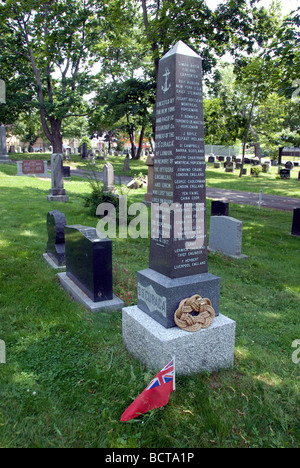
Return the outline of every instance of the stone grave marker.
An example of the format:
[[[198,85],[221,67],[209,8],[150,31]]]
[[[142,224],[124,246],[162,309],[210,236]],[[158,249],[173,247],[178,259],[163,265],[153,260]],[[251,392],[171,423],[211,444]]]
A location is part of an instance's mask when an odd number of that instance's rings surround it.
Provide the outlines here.
[[[230,161],[227,161],[226,164],[225,168],[225,172],[234,172],[234,163]]]
[[[23,161],[17,161],[17,176],[25,176],[36,175],[40,177],[50,177],[50,175],[48,171],[47,161],[35,160],[25,160]]]
[[[4,125],[1,125],[0,130],[0,163],[11,163],[11,159],[10,161],[8,154],[7,156],[6,134],[6,130]]]
[[[68,202],[69,198],[66,194],[64,187],[63,176],[64,178],[63,165],[63,158],[62,154],[58,153],[53,153],[51,157],[51,188],[50,193],[46,199],[51,202],[55,201],[60,202]]]
[[[82,155],[81,153],[82,159],[87,159],[88,157],[88,149],[87,144],[85,141],[82,145]]]
[[[64,214],[57,210],[54,210],[47,213],[47,228],[48,234],[47,249],[47,253],[43,255],[46,261],[54,268],[60,268],[65,267],[65,227],[67,224],[66,218]]]
[[[113,294],[112,265],[112,241],[106,237],[99,237],[96,228],[79,225],[67,225],[65,228],[65,238],[66,272],[58,274],[59,279],[61,284],[70,294],[76,301],[81,303],[92,311],[97,311],[104,310],[108,311],[119,310],[123,307],[124,303]]]
[[[270,172],[270,165],[269,163],[266,163],[262,164],[262,171],[263,173],[267,173]]]
[[[71,167],[69,166],[63,166],[63,177],[66,178],[70,178],[71,176]]]
[[[215,161],[215,157],[212,153],[208,158],[208,162],[210,163],[214,163]]]
[[[155,136],[156,146],[153,190],[149,268],[138,272],[138,296],[137,305],[123,309],[123,338],[128,350],[148,367],[159,368],[162,362],[168,362],[169,357],[176,356],[176,372],[186,374],[233,365],[235,322],[219,313],[220,285],[220,278],[208,273],[206,227],[206,201],[204,127],[202,89],[202,72],[201,57],[180,40],[159,62],[156,102],[156,127]],[[195,333],[189,333],[177,327],[174,320],[174,315],[182,300],[197,295],[211,300],[216,316],[212,326],[215,330],[202,329]]]
[[[217,251],[222,253],[226,256],[228,256],[239,259],[246,258],[248,256],[241,254],[242,244],[242,237],[243,223],[235,218],[227,216],[213,216],[210,220],[209,250],[212,252]]]
[[[229,214],[229,202],[225,202],[218,200],[212,200],[211,205],[211,216],[228,216]]]
[[[292,161],[287,161],[285,164],[285,168],[291,170],[293,169],[294,165]]]
[[[128,171],[130,170],[129,161],[129,155],[127,155],[124,160],[123,171]]]
[[[293,211],[293,218],[291,234],[296,236],[300,236],[300,208],[295,208]]]
[[[106,192],[112,192],[115,190],[114,183],[114,171],[113,167],[111,163],[107,162],[104,167],[103,170],[103,191]]]
[[[290,169],[280,169],[279,172],[280,178],[285,179],[290,179]]]

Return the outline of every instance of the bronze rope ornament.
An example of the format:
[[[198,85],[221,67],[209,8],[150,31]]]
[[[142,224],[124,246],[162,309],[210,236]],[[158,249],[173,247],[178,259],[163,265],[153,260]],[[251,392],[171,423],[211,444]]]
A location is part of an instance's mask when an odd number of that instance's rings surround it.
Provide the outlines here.
[[[192,297],[184,299],[180,302],[179,306],[174,315],[174,320],[177,326],[183,330],[193,332],[197,331],[202,328],[206,328],[210,326],[213,322],[215,317],[215,311],[212,306],[211,300],[207,298],[203,298],[199,295],[193,295]],[[194,313],[198,313],[197,315]]]

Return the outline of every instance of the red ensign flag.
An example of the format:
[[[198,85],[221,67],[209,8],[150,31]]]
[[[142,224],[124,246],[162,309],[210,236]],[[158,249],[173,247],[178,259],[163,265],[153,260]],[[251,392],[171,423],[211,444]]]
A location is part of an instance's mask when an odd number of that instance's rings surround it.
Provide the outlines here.
[[[175,390],[175,364],[174,359],[165,366],[150,383],[146,388],[137,398],[125,411],[122,415],[121,421],[128,421],[137,417],[153,409],[165,406],[168,402],[170,393]]]

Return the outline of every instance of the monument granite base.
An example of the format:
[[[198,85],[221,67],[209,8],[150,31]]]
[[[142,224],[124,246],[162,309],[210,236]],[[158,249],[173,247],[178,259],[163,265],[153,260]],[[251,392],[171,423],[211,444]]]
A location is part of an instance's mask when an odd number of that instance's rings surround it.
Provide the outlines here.
[[[219,315],[220,287],[220,278],[214,275],[207,273],[172,279],[150,268],[137,272],[138,286],[138,295],[137,306],[146,313],[166,328],[170,328],[175,326],[174,317],[174,313],[178,307],[181,300],[197,294],[205,298],[209,298],[215,311],[216,316]]]
[[[13,163],[9,158],[8,156],[4,155],[0,155],[0,164],[13,164]]]
[[[216,317],[213,323],[210,327],[194,332],[188,332],[176,327],[167,329],[136,306],[123,308],[122,313],[123,338],[128,352],[141,361],[148,369],[160,369],[175,356],[176,363],[176,373],[183,375],[205,372],[211,372],[233,367],[234,358],[235,330],[236,322],[221,314]]]
[[[57,275],[60,283],[63,288],[69,293],[74,300],[84,306],[92,312],[109,312],[120,311],[124,306],[124,302],[118,298],[113,294],[113,299],[99,302],[93,302],[73,281],[69,278],[65,272],[62,272]]]
[[[51,202],[67,202],[69,201],[69,197],[66,195],[56,195],[58,196],[52,195],[48,195],[47,198],[48,201]]]

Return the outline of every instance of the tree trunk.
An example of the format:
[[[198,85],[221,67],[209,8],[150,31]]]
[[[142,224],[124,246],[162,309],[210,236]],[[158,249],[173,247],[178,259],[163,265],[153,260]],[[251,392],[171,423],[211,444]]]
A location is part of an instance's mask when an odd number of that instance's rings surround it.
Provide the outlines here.
[[[138,151],[137,151],[135,159],[138,160],[140,159],[142,151],[144,135],[145,131],[145,127],[142,127],[140,135],[139,142]]]
[[[51,130],[50,139],[53,149],[53,153],[58,153],[62,154],[63,152],[63,141],[62,136],[60,132],[62,121],[58,119],[54,119],[54,117],[50,118]]]
[[[253,111],[254,106],[256,98],[256,92],[253,97],[253,98],[249,115],[248,120],[247,128],[245,134],[243,144],[242,156],[242,160],[240,172],[239,177],[242,177],[243,173],[243,168],[245,155],[245,151],[248,137],[249,129],[250,129]]]
[[[256,142],[258,143],[255,143],[255,157],[257,157],[260,165],[261,163],[261,155],[260,142]]]
[[[278,156],[278,165],[281,165],[282,163],[282,154],[284,147],[279,147]]]

